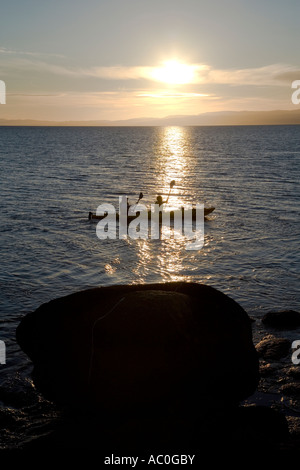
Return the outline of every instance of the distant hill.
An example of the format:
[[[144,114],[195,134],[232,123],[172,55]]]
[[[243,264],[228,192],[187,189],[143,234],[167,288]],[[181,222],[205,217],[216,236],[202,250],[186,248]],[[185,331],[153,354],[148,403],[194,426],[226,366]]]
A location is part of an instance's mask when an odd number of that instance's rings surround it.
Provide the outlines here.
[[[299,109],[291,110],[257,111],[235,111],[213,112],[204,113],[197,115],[174,115],[161,118],[141,118],[113,121],[106,120],[80,121],[49,121],[27,120],[18,120],[0,119],[0,126],[224,126],[247,125],[300,125],[300,105]]]

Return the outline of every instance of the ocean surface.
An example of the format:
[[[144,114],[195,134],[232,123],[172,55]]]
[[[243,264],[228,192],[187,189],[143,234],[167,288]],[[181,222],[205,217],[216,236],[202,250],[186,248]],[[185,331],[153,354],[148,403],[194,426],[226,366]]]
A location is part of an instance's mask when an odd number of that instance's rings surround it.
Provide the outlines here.
[[[300,259],[299,238],[300,126],[242,126],[238,127],[79,127],[0,127],[1,185],[1,207],[0,338],[6,344],[6,364],[0,365],[0,448],[17,447],[48,432],[58,415],[54,406],[39,396],[31,381],[31,363],[15,342],[15,330],[22,317],[45,302],[86,288],[113,284],[163,282],[177,280],[201,282],[217,288],[237,301],[256,321],[254,340],[260,338],[259,321],[268,310],[299,309]],[[108,202],[118,207],[119,196],[128,195],[130,203],[136,203],[140,191],[144,193],[143,203],[149,205],[155,201],[157,194],[168,196],[171,180],[176,180],[168,202],[175,207],[190,203],[202,203],[216,208],[205,223],[204,246],[199,250],[186,250],[186,237],[157,240],[111,239],[99,240],[96,235],[96,222],[87,220],[89,211],[95,212],[98,205]]]

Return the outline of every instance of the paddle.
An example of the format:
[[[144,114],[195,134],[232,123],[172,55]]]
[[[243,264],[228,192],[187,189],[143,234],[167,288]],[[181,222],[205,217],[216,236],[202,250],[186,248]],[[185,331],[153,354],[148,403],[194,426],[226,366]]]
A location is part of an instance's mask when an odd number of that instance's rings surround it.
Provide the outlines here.
[[[170,184],[170,188],[167,200],[166,201],[167,204],[171,191],[175,184],[175,180],[172,180]]]
[[[143,197],[143,194],[144,193],[140,192],[138,200],[136,204],[137,205],[139,203],[140,199],[144,198]]]
[[[131,206],[130,209],[130,210],[134,210],[134,209],[139,202],[143,197],[143,193],[141,192],[140,191],[139,197],[136,203]]]

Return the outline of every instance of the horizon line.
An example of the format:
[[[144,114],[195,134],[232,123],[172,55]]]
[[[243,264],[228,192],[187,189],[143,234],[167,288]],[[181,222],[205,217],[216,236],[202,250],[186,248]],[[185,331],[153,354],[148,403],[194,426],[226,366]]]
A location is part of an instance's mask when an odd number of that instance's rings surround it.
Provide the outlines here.
[[[170,115],[162,117],[141,117],[125,119],[116,119],[112,120],[106,119],[72,120],[55,120],[24,118],[0,118],[0,127],[11,126],[24,126],[49,127],[53,126],[60,127],[100,127],[135,126],[139,127],[164,126],[178,125],[181,126],[223,126],[256,125],[300,125],[300,108],[298,109],[283,109],[250,111],[248,110],[234,111],[230,110],[226,111],[211,111],[198,114],[186,115]],[[173,123],[168,124],[168,121],[173,121]],[[197,124],[196,120],[202,120]],[[288,114],[289,119],[286,120]]]

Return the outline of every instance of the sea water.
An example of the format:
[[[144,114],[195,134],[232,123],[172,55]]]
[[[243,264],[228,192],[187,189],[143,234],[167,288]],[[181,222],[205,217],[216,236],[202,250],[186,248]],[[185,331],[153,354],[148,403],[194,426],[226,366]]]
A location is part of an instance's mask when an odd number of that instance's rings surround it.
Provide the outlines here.
[[[176,281],[196,281],[215,287],[233,298],[258,322],[268,310],[299,309],[299,235],[300,126],[237,126],[228,127],[0,127],[1,185],[1,264],[0,283],[1,321],[0,340],[5,347],[5,362],[0,363],[0,414],[8,423],[1,432],[0,441],[2,447],[17,446],[46,432],[56,415],[54,407],[37,394],[30,377],[32,365],[16,343],[15,330],[22,316],[49,300],[94,286]],[[95,212],[99,204],[108,203],[118,206],[119,196],[127,195],[133,205],[143,191],[143,204],[150,206],[160,193],[165,199],[169,194],[172,179],[175,183],[168,201],[174,207],[197,203],[216,207],[204,225],[204,246],[199,250],[186,250],[186,239],[172,237],[164,239],[115,239],[99,240],[96,234],[96,222],[87,220],[89,211]],[[260,332],[254,328],[254,337]]]

